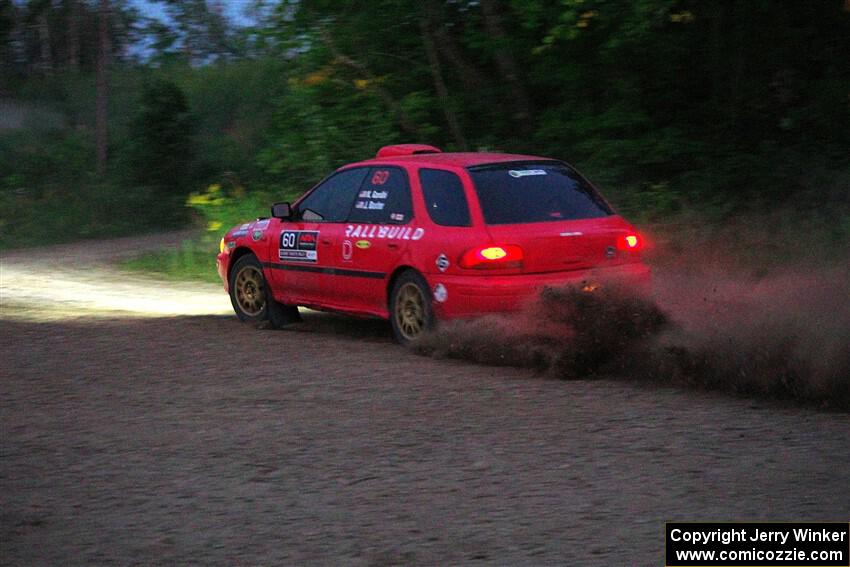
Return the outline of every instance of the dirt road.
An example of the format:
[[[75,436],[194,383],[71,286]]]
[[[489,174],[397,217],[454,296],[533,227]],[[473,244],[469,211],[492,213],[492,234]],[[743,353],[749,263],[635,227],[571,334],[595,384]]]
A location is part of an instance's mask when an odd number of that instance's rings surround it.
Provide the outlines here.
[[[125,238],[106,241],[95,241],[0,253],[0,296],[3,300],[2,308],[6,316],[18,318],[34,315],[49,319],[64,318],[72,314],[100,317],[124,313],[137,317],[174,315],[225,314],[231,309],[227,296],[222,293],[220,286],[208,284],[162,282],[157,280],[119,272],[113,267],[116,261],[165,247],[179,247],[182,242],[192,236],[191,231],[178,232]]]
[[[516,370],[421,358],[389,342],[386,325],[308,313],[298,331],[258,331],[237,323],[226,311],[227,298],[215,287],[146,282],[114,272],[106,260],[140,245],[129,241],[108,245],[102,253],[80,245],[2,257],[2,313],[0,345],[0,564],[421,565],[473,564],[528,565],[661,565],[665,520],[847,520],[850,515],[850,418],[846,415],[613,381],[557,381]],[[34,293],[33,282],[54,273],[37,259],[62,263],[62,278]],[[137,309],[84,296],[88,294],[139,298]],[[84,298],[52,291],[79,284]],[[70,268],[69,258],[86,258],[82,269]]]

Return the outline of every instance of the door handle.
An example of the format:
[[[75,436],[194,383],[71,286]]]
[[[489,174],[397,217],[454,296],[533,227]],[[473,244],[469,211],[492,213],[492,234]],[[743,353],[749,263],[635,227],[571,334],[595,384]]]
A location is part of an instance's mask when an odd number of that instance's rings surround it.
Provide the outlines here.
[[[327,239],[324,239],[320,242],[324,245],[329,245],[331,244],[331,240]]]
[[[396,249],[398,248],[398,244],[394,243],[390,242],[392,243],[388,243],[388,248],[392,249]]]

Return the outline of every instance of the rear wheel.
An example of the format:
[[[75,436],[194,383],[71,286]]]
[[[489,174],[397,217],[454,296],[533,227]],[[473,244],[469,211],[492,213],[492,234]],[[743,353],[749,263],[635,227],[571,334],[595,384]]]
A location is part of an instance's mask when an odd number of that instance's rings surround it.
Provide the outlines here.
[[[406,271],[399,276],[393,287],[390,298],[390,320],[395,340],[401,344],[408,345],[416,342],[426,333],[433,328],[434,319],[431,301],[431,295],[427,283],[421,275],[412,271]]]
[[[264,277],[262,266],[257,258],[252,255],[247,255],[238,259],[232,268],[229,281],[230,296],[232,305],[237,316],[241,321],[262,324],[266,323],[275,329],[299,321],[300,317],[296,306],[288,306],[275,301]]]

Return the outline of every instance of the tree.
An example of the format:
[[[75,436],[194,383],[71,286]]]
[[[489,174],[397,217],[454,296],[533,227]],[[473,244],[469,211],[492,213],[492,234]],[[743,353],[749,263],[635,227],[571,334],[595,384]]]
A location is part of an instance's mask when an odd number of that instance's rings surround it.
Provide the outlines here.
[[[181,52],[187,61],[192,64],[203,64],[214,60],[231,58],[237,54],[236,43],[232,27],[223,13],[223,4],[219,2],[209,2],[205,0],[159,0],[173,24],[168,26],[154,25],[151,29],[155,31],[158,38],[157,42],[164,53]]]
[[[193,126],[185,96],[177,85],[167,80],[158,79],[146,87],[141,97],[139,109],[130,127],[132,146],[131,161],[135,182],[151,188],[160,196],[182,199],[188,191],[187,187],[193,158],[192,143]]]
[[[109,64],[111,47],[109,30],[110,20],[110,11],[109,0],[99,0],[99,22],[98,29],[99,47],[97,63],[96,139],[96,154],[97,174],[102,175],[106,172],[108,145],[108,111],[109,89]]]

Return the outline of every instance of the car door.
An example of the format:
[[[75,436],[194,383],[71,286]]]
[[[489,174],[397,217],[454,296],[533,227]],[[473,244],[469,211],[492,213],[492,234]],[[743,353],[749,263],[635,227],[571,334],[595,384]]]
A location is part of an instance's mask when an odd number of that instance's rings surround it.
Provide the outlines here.
[[[386,285],[388,277],[399,264],[411,245],[422,237],[424,231],[417,226],[413,213],[408,175],[404,168],[395,166],[373,166],[368,172],[358,192],[343,230],[331,233],[337,253],[333,257],[336,277],[330,283],[329,295],[349,310],[360,312],[380,313],[386,309]]]
[[[333,240],[331,233],[340,230],[351,208],[360,187],[367,173],[368,168],[354,168],[337,172],[320,183],[294,206],[293,220],[281,222],[276,241],[277,250],[272,256],[277,260],[272,262],[273,285],[289,303],[307,305],[319,305],[324,303],[327,278],[332,277],[334,260]]]

